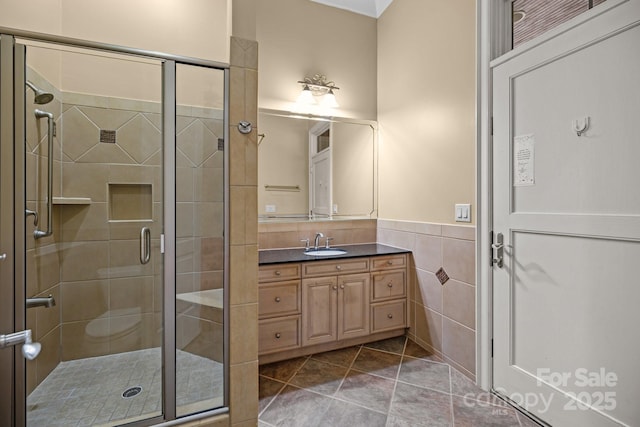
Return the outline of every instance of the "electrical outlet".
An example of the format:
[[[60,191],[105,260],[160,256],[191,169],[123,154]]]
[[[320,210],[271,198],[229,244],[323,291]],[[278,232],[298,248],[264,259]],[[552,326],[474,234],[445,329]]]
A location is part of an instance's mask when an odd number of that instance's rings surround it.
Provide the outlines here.
[[[337,214],[338,212],[338,205],[336,204],[334,204],[332,208],[332,212],[333,214]]]
[[[275,213],[276,211],[276,205],[271,205],[267,204],[269,205],[265,205],[265,212],[268,213]]]
[[[458,222],[471,222],[471,205],[469,204],[456,204],[455,207],[455,221]]]

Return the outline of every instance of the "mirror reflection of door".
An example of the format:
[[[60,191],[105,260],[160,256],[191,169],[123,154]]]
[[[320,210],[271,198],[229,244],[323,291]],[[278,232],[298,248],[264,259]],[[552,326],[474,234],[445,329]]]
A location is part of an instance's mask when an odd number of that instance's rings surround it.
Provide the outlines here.
[[[332,190],[331,180],[332,174],[331,141],[330,123],[326,122],[320,122],[309,131],[310,151],[310,163],[309,165],[310,177],[309,181],[310,185],[309,191],[310,197],[310,211],[313,216],[331,216]]]

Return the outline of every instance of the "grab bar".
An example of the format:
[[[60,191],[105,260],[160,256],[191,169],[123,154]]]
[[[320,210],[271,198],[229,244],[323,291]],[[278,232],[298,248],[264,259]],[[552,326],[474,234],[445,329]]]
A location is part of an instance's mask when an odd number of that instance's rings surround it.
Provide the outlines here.
[[[47,195],[47,230],[43,231],[38,229],[34,230],[34,237],[37,239],[49,236],[53,234],[52,223],[52,209],[53,199],[52,195],[53,181],[53,148],[54,126],[54,117],[52,113],[36,109],[35,112],[35,117],[38,119],[47,117],[48,123],[48,172]]]
[[[140,260],[141,264],[147,264],[150,259],[151,242],[150,233],[150,229],[147,227],[142,227],[140,235]]]

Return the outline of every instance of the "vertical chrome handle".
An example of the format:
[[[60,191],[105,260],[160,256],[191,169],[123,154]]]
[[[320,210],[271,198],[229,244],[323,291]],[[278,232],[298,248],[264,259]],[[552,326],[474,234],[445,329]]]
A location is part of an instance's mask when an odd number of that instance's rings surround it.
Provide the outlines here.
[[[147,227],[142,227],[140,235],[140,260],[141,264],[147,264],[150,259],[151,242],[150,229]]]
[[[54,117],[52,113],[36,109],[35,112],[36,119],[44,118],[46,117],[48,121],[48,178],[47,187],[47,230],[43,231],[38,229],[34,230],[34,238],[37,239],[50,236],[53,234],[52,221],[52,213],[53,197],[52,193],[53,183],[53,148],[54,126]],[[37,215],[36,217],[36,223],[37,221]]]
[[[503,261],[504,249],[504,238],[502,233],[497,233],[496,238],[496,242],[491,244],[492,252],[492,263],[496,265],[500,268],[502,268],[504,263]]]

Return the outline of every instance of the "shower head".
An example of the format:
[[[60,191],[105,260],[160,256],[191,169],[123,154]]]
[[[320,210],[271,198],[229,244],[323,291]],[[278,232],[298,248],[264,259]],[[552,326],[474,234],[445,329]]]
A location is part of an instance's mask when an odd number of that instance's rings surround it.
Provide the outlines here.
[[[34,103],[42,105],[42,104],[46,104],[50,102],[54,99],[54,95],[39,89],[29,81],[26,81],[26,85],[34,91]]]

